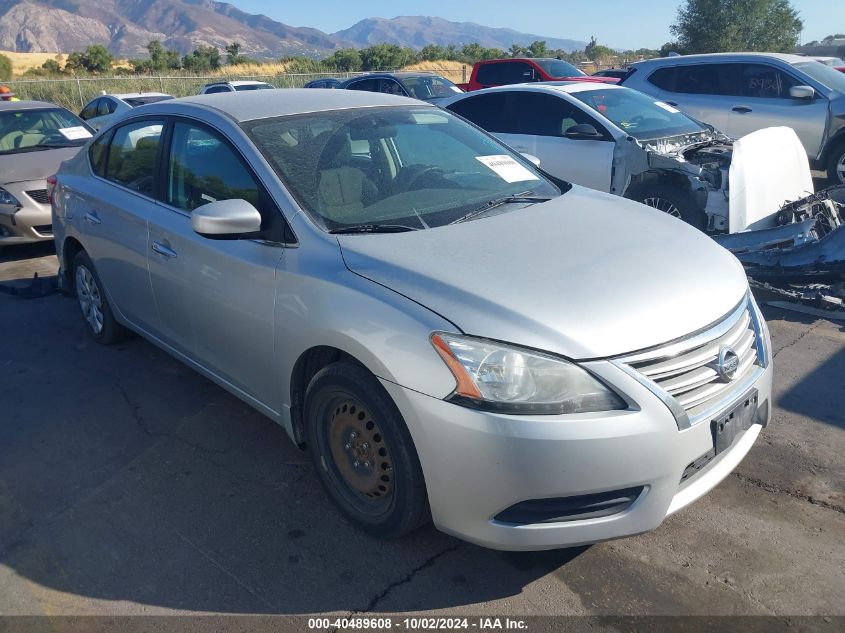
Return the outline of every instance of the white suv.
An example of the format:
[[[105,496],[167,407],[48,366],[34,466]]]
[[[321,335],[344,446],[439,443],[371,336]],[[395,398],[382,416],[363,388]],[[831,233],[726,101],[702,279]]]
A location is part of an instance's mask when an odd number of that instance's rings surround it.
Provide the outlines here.
[[[274,89],[274,86],[265,82],[253,81],[248,81],[224,81],[211,83],[207,84],[201,89],[199,94],[208,94],[230,92],[250,91],[255,90]]]

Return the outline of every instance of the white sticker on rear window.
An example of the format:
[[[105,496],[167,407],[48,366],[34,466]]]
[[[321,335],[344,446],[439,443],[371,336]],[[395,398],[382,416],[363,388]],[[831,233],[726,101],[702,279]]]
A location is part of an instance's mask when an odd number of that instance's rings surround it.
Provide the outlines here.
[[[672,106],[664,102],[658,101],[654,101],[655,105],[671,113],[679,113],[680,111]]]
[[[505,155],[493,155],[491,156],[479,156],[475,158],[496,173],[501,178],[509,183],[519,182],[533,180],[539,180],[539,178],[528,169],[509,156]]]
[[[87,129],[81,126],[73,126],[75,127],[61,128],[58,130],[67,140],[76,140],[90,138],[92,135]]]

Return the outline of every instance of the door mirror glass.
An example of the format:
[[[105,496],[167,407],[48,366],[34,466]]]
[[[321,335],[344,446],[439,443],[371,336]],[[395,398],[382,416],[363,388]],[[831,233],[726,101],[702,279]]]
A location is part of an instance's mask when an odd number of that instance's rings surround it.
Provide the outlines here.
[[[248,201],[241,199],[229,199],[206,204],[194,210],[191,215],[192,230],[201,235],[213,239],[236,239],[260,232],[262,219],[258,210]]]
[[[540,168],[541,161],[538,157],[528,153],[521,153],[521,155],[535,166]]]
[[[796,99],[815,99],[815,90],[811,86],[801,85],[797,85],[799,86],[794,86],[789,89],[789,94],[791,98]]]
[[[593,125],[584,123],[583,123],[572,126],[565,132],[565,137],[575,140],[599,140],[603,138]]]

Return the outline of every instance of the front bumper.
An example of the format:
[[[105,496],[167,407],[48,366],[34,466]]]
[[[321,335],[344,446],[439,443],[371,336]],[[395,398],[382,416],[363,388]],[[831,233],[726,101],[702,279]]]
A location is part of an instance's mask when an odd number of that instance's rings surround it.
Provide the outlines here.
[[[50,205],[44,202],[46,193],[46,182],[41,180],[2,185],[6,190],[17,198],[21,206],[17,208],[6,206],[0,207],[0,246],[39,242],[53,239],[51,211]]]
[[[415,443],[425,477],[433,520],[440,530],[479,545],[503,550],[538,550],[581,545],[638,534],[655,529],[670,514],[695,501],[723,480],[748,453],[763,425],[756,424],[739,436],[731,446],[681,483],[682,477],[690,464],[713,449],[710,423],[703,422],[681,431],[667,406],[644,386],[608,361],[583,364],[637,405],[624,411],[560,416],[513,416],[470,410],[382,380],[405,418]],[[560,498],[643,486],[643,491],[632,505],[617,514],[586,519],[524,525],[500,522],[492,518],[511,506],[526,500]],[[755,380],[762,423],[767,423],[771,404],[772,364]]]

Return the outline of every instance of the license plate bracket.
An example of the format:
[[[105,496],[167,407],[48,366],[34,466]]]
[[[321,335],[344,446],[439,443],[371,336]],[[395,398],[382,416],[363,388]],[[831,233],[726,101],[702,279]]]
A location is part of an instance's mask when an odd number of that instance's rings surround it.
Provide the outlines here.
[[[730,409],[711,421],[711,429],[715,451],[717,455],[730,447],[736,438],[751,427],[756,422],[758,406],[758,394],[757,389],[752,389]]]

